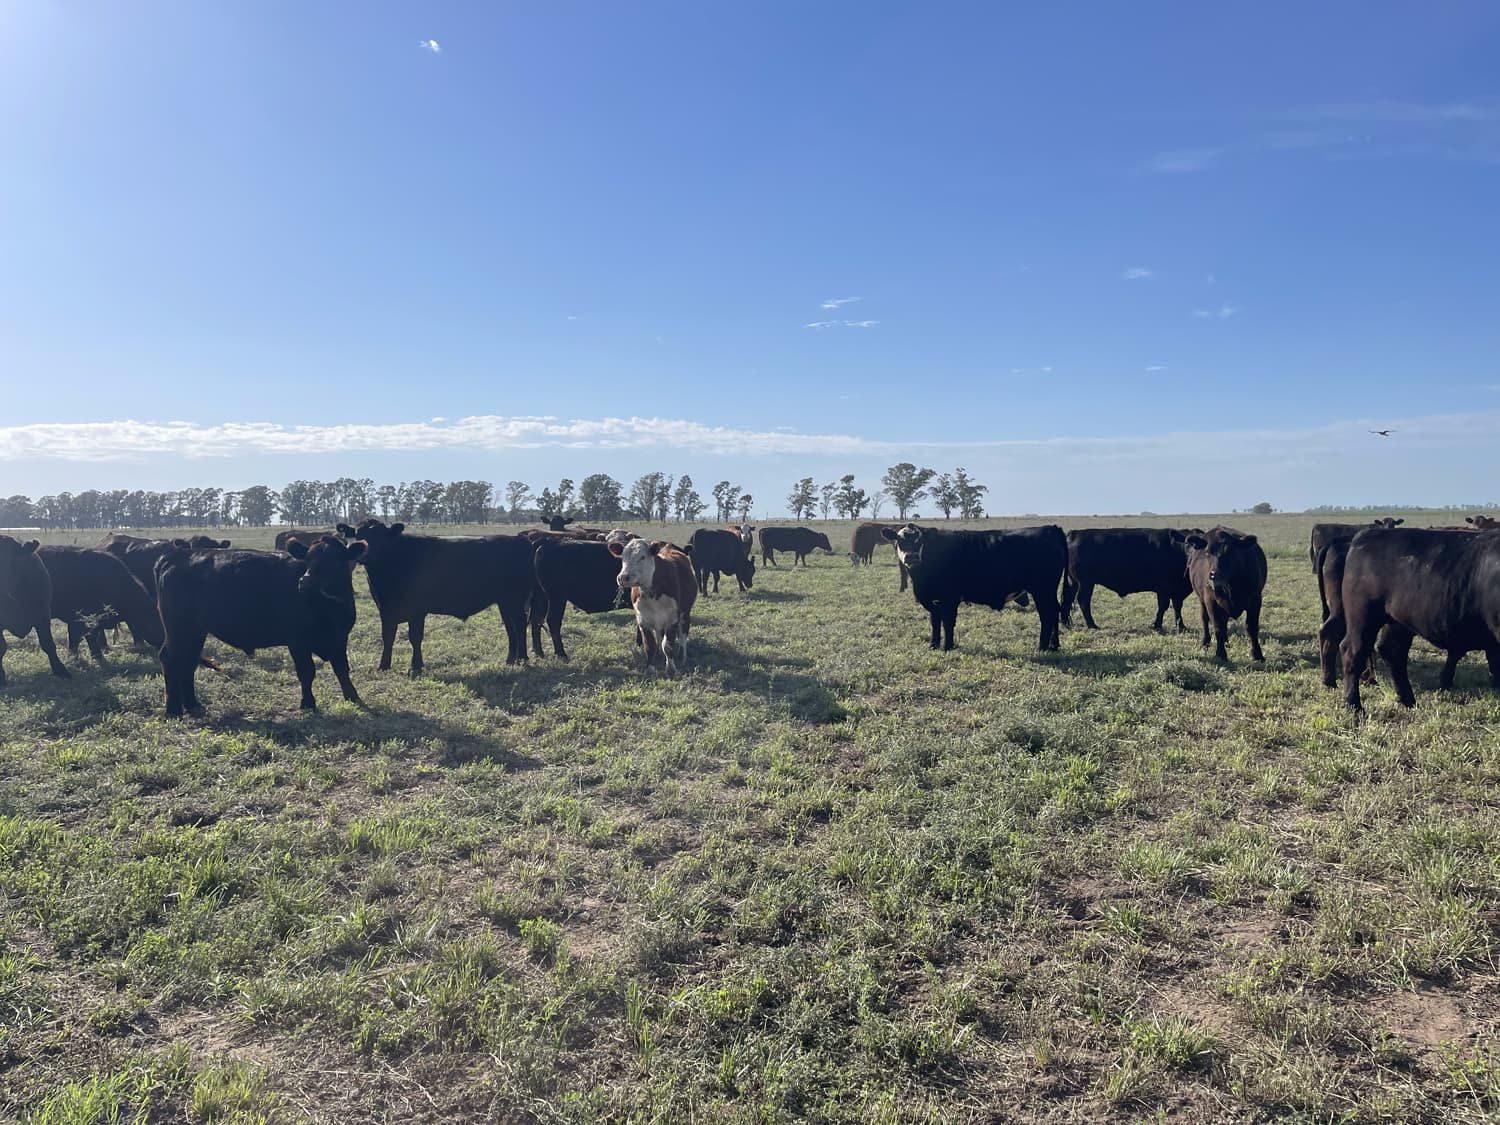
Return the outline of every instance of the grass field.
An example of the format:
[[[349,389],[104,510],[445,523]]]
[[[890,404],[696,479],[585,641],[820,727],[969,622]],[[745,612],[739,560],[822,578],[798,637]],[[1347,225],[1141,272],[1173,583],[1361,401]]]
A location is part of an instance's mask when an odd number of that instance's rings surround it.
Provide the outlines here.
[[[566,618],[571,661],[507,668],[498,616],[428,622],[425,679],[376,673],[378,619],[363,590],[351,657],[367,711],[342,703],[326,668],[317,677],[321,714],[301,715],[286,653],[217,651],[226,674],[200,673],[203,717],[167,722],[154,658],[114,649],[105,670],[75,659],[72,682],[54,681],[32,639],[12,647],[0,710],[0,1117],[43,1122],[848,1121],[1490,1121],[1500,1113],[1500,701],[1477,654],[1462,664],[1455,692],[1437,692],[1438,658],[1420,641],[1414,653],[1415,710],[1399,709],[1385,684],[1367,694],[1370,719],[1357,730],[1316,676],[1318,601],[1304,546],[1311,517],[1221,517],[1261,536],[1271,556],[1261,667],[1236,631],[1226,667],[1204,654],[1196,634],[1154,635],[1152,596],[1095,599],[1101,632],[1064,631],[1061,653],[1037,654],[1035,613],[965,608],[952,654],[928,650],[926,615],[897,585],[891,551],[866,570],[820,555],[808,570],[760,570],[748,597],[726,586],[695,609],[689,674],[673,681],[641,670],[627,612]],[[1065,526],[1215,522],[1203,516],[1141,521],[1073,517]],[[270,533],[227,533],[252,546]]]

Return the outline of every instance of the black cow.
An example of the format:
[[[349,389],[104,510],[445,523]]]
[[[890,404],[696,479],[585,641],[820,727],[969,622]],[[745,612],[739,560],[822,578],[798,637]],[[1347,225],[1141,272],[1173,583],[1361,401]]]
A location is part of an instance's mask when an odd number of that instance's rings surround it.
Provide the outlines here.
[[[1448,653],[1440,686],[1451,687],[1457,663],[1467,651],[1484,650],[1494,686],[1500,687],[1500,532],[1454,532],[1434,529],[1365,530],[1354,538],[1346,555],[1341,590],[1345,633],[1341,642],[1344,700],[1357,714],[1363,711],[1358,685],[1374,650],[1388,662],[1399,702],[1409,707],[1415,703],[1408,672],[1409,649],[1416,635]]]
[[[713,590],[717,593],[721,574],[734,575],[742,592],[752,587],[755,568],[754,560],[748,553],[743,539],[737,531],[699,528],[691,537],[689,554],[700,593],[707,595],[709,576],[713,578]]]
[[[494,604],[498,609],[508,637],[507,664],[526,661],[527,610],[535,582],[532,540],[520,535],[496,535],[464,540],[405,534],[403,523],[388,525],[373,519],[362,522],[355,535],[369,546],[365,561],[370,590],[381,616],[382,648],[379,670],[390,670],[397,625],[406,621],[412,649],[410,674],[415,677],[423,671],[422,644],[427,616],[436,614],[466,619]]]
[[[52,588],[52,616],[67,624],[69,649],[76,653],[80,640],[86,640],[95,660],[103,660],[103,628],[124,622],[137,640],[159,649],[162,642],[162,628],[152,594],[136,580],[120,560],[103,552],[87,548],[67,546],[43,546],[36,551],[49,572]]]
[[[818,548],[830,555],[833,550],[826,534],[804,527],[761,527],[759,533],[763,564],[776,565],[775,552],[780,551],[795,554],[794,565],[801,563],[805,568],[807,555]]]
[[[561,627],[568,602],[587,614],[599,613],[628,606],[627,595],[616,583],[620,568],[619,561],[604,543],[580,541],[543,541],[535,548],[534,567],[538,590],[533,594],[530,617],[533,651],[538,656],[543,656],[540,635],[542,620],[546,621],[552,639],[555,656],[568,660],[562,639]]]
[[[348,702],[361,703],[348,671],[347,642],[357,616],[351,571],[366,552],[363,542],[345,543],[333,537],[323,537],[309,547],[296,538],[288,541],[286,554],[243,550],[172,550],[157,563],[156,574],[160,615],[166,638],[160,652],[166,688],[166,714],[173,717],[199,707],[193,679],[207,635],[252,655],[259,649],[287,646],[301,687],[301,708],[316,710],[312,687],[315,674],[314,655],[328,661]]]
[[[35,540],[21,542],[9,536],[0,535],[0,688],[6,683],[3,659],[8,647],[4,637],[5,630],[20,638],[35,630],[39,646],[47,656],[53,675],[67,680],[71,674],[58,657],[51,632],[52,600],[51,578],[46,567],[37,554],[39,543]]]
[[[118,558],[155,601],[156,595],[154,570],[157,561],[171,549],[185,545],[191,549],[228,549],[231,545],[230,539],[220,540],[204,535],[194,535],[184,539],[151,539],[113,532],[101,540],[94,548]],[[102,629],[98,637],[102,645]]]
[[[1227,661],[1226,642],[1229,621],[1244,614],[1247,633],[1250,639],[1252,660],[1258,662],[1264,659],[1259,640],[1259,619],[1267,573],[1267,559],[1255,536],[1219,525],[1202,534],[1190,534],[1187,539],[1187,569],[1192,586],[1199,599],[1202,625],[1202,646],[1208,647],[1212,622],[1217,660]]]
[[[1077,530],[1067,533],[1068,562],[1063,584],[1061,614],[1064,624],[1069,623],[1075,596],[1087,628],[1097,628],[1090,609],[1095,585],[1102,585],[1122,597],[1139,592],[1155,592],[1157,599],[1157,613],[1152,628],[1161,633],[1167,607],[1173,608],[1178,632],[1185,630],[1181,606],[1193,589],[1188,579],[1184,544],[1187,532],[1174,529],[1106,528]]]
[[[1358,533],[1371,527],[1391,529],[1403,524],[1405,519],[1386,517],[1360,524],[1338,523],[1318,523],[1313,525],[1310,535],[1309,557],[1315,573],[1319,570],[1317,559],[1320,548],[1335,541],[1351,541]],[[1328,610],[1325,604],[1324,609],[1325,620]]]
[[[1018,593],[1026,591],[1035,602],[1041,622],[1039,648],[1045,651],[1059,648],[1059,583],[1067,560],[1067,542],[1061,527],[1050,525],[1006,531],[946,531],[908,523],[898,528],[884,528],[881,535],[895,544],[898,560],[909,570],[914,598],[930,613],[931,647],[951,650],[959,604],[979,604],[998,609]]]
[[[1337,684],[1336,656],[1346,631],[1342,592],[1342,584],[1346,560],[1352,539],[1336,539],[1320,547],[1317,560],[1317,571],[1324,608],[1324,619],[1318,633],[1320,668],[1324,685],[1331,688]],[[1376,682],[1373,658],[1362,673],[1363,682],[1370,683]],[[1463,654],[1454,657],[1450,655],[1451,666],[1445,670],[1445,686],[1451,686],[1452,671]]]
[[[556,532],[561,532],[570,524],[574,522],[574,518],[543,513],[541,517],[543,522],[547,524],[549,529]]]

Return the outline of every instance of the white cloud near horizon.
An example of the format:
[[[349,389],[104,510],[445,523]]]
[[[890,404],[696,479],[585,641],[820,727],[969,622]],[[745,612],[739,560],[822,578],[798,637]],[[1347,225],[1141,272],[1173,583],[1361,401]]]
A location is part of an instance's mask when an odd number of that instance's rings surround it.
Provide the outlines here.
[[[1227,319],[1235,315],[1238,311],[1237,307],[1224,304],[1215,309],[1194,309],[1192,315],[1197,318],[1204,319]]]
[[[820,304],[820,308],[826,310],[836,310],[847,304],[858,302],[862,298],[856,297],[843,298],[829,299]]]
[[[430,39],[419,42],[419,47],[429,51],[434,54],[441,53],[441,48],[438,42],[434,39]]]
[[[1122,279],[1129,280],[1139,280],[1150,279],[1154,277],[1154,271],[1150,269],[1138,267],[1125,269],[1121,275]]]
[[[827,320],[811,322],[804,325],[805,328],[816,329],[824,329],[834,327],[869,328],[877,325],[881,322],[877,320],[864,320],[860,321],[844,320]]]

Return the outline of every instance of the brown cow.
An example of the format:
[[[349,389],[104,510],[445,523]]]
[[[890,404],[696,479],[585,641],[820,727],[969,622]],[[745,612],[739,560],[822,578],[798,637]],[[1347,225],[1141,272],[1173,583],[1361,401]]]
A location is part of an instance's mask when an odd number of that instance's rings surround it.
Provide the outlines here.
[[[1471,525],[1474,530],[1481,531],[1500,530],[1500,519],[1482,515],[1465,517],[1466,524]]]
[[[622,562],[616,585],[630,589],[636,615],[638,641],[645,655],[648,667],[653,664],[658,650],[663,657],[668,675],[676,673],[686,662],[691,613],[698,591],[689,556],[691,548],[683,551],[670,543],[637,539],[626,543],[612,542],[607,549]],[[677,651],[677,660],[672,659],[674,647]]]
[[[874,548],[887,541],[883,536],[885,528],[896,532],[904,525],[872,522],[863,522],[856,526],[851,536],[851,549],[849,557],[853,565],[872,565]],[[906,591],[910,574],[897,553],[897,560],[900,577],[899,591]]]

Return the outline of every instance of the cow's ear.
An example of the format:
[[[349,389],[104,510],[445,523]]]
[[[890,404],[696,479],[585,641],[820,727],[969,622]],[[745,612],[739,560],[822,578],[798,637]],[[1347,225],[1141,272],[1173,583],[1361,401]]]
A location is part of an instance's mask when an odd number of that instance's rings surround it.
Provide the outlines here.
[[[1243,536],[1242,544],[1249,546],[1253,546],[1257,545],[1258,541],[1256,536],[1252,534]]]
[[[624,546],[620,541],[613,541],[606,544],[608,550],[611,555],[617,558],[622,558]]]
[[[34,539],[26,542],[21,545],[21,554],[32,554],[36,552],[40,545],[39,540]]]
[[[305,559],[308,554],[308,547],[295,537],[291,537],[287,542],[284,549],[288,554],[297,559]]]
[[[664,541],[654,541],[649,544],[649,553],[654,556],[658,556],[663,547],[667,545]]]
[[[178,537],[171,540],[171,544],[173,548],[181,550],[187,550],[192,549],[191,543],[186,539]]]
[[[1184,540],[1187,547],[1197,550],[1202,550],[1207,548],[1208,542],[1202,535],[1194,534],[1189,536]]]
[[[693,552],[693,545],[690,543],[678,549],[683,555],[691,555]]]
[[[1392,527],[1400,525],[1404,523],[1404,518],[1397,518],[1392,521]]]
[[[391,534],[396,535],[401,534],[405,528],[404,522],[398,522],[391,525],[388,530]]]
[[[367,549],[367,544],[362,540],[355,540],[346,546],[346,558],[352,563],[362,557],[365,553]]]
[[[219,542],[219,549],[229,549],[231,546],[231,541],[227,539]]]
[[[897,536],[897,529],[890,527],[884,527],[879,530],[882,538],[888,541],[894,541]]]
[[[1186,537],[1185,533],[1176,529],[1168,529],[1169,541],[1176,545],[1180,545],[1185,541]]]

